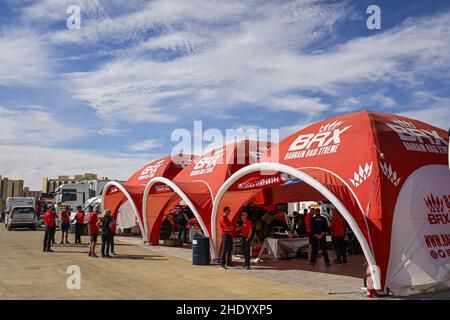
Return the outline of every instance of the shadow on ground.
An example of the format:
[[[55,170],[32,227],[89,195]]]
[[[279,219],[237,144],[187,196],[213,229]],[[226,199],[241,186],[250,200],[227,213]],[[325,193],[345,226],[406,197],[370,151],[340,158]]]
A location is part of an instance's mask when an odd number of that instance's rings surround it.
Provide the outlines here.
[[[113,259],[121,259],[140,260],[167,260],[167,258],[163,256],[159,255],[143,255],[135,254],[132,254],[128,255],[118,255],[113,257]]]

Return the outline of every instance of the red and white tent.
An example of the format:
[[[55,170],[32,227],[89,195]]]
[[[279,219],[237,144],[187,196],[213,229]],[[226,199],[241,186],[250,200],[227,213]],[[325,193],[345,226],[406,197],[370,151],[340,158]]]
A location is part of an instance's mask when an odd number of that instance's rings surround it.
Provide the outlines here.
[[[364,111],[335,117],[313,124],[290,136],[274,147],[258,163],[246,166],[235,172],[216,193],[212,214],[212,234],[216,251],[220,246],[220,233],[218,229],[219,212],[226,206],[231,206],[232,215],[236,215],[246,198],[237,195],[254,190],[251,197],[258,191],[290,201],[297,201],[307,198],[314,200],[328,199],[341,213],[357,236],[368,262],[374,290],[388,290],[397,294],[407,294],[417,290],[450,288],[450,172],[448,166],[448,138],[445,131],[422,122],[400,116]],[[284,184],[283,174],[302,180],[294,187]]]
[[[153,178],[147,184],[143,198],[145,240],[154,245],[158,244],[160,228],[164,214],[182,200],[188,205],[200,224],[205,235],[209,237],[211,230],[211,214],[214,198],[222,185],[233,173],[244,167],[257,161],[261,155],[267,152],[271,144],[265,141],[243,140],[239,142],[227,144],[203,155],[181,171],[172,180],[164,178]],[[154,184],[163,184],[169,187],[171,192],[166,191],[162,192],[153,188]]]
[[[129,178],[123,185],[116,181],[110,181],[105,187],[102,194],[102,208],[111,210],[114,217],[116,217],[120,208],[125,202],[129,201],[139,225],[142,236],[145,233],[142,214],[142,200],[145,187],[149,180],[155,177],[164,177],[168,179],[172,179],[176,175],[185,167],[193,161],[194,157],[190,155],[179,155],[175,157],[167,157],[156,160],[145,166],[140,169]]]

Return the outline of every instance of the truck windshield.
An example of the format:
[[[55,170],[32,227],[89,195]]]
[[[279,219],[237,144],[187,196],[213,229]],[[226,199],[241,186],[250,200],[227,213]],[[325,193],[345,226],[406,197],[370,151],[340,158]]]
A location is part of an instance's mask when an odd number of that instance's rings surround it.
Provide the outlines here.
[[[77,195],[73,193],[63,193],[62,196],[62,201],[63,203],[69,201],[76,201],[77,199]]]
[[[34,214],[34,209],[32,208],[15,208],[13,212],[15,214]]]

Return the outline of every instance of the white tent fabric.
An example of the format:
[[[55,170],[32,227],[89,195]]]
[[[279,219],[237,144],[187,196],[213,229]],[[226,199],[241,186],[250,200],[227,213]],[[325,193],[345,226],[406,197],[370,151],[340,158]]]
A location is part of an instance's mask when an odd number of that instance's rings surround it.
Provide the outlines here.
[[[119,208],[119,213],[117,217],[117,230],[119,233],[124,231],[124,229],[131,228],[139,228],[139,225],[136,219],[132,206],[128,200]]]
[[[387,284],[394,293],[402,295],[418,292],[438,290],[450,288],[450,176],[450,172],[448,167],[444,165],[428,165],[417,170],[406,181],[399,195],[395,209],[391,241],[389,267],[387,277]]]

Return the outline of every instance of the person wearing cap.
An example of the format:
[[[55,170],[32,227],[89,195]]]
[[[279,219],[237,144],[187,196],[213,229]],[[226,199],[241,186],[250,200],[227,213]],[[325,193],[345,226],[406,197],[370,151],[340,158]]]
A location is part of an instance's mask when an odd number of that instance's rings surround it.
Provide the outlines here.
[[[111,216],[111,210],[106,209],[104,212],[104,216],[97,224],[100,228],[101,226],[102,234],[101,232],[102,242],[101,251],[103,259],[104,258],[111,258],[110,254],[109,253],[110,248],[112,231],[111,230],[111,226],[113,222],[113,218]]]
[[[89,249],[89,256],[92,257],[97,257],[95,250],[98,235],[99,231],[98,222],[98,214],[99,212],[98,207],[95,211],[91,211],[89,214],[88,221],[88,230],[90,238]]]
[[[250,271],[250,263],[251,259],[250,254],[250,241],[251,239],[253,226],[251,221],[249,219],[248,221],[248,216],[247,212],[243,211],[241,214],[241,220],[242,222],[240,227],[241,231],[242,241],[243,255],[244,253],[245,262],[244,267],[246,267],[248,271],[249,269]]]
[[[51,248],[52,243],[52,239],[55,233],[56,227],[56,222],[57,216],[56,211],[54,207],[52,207],[44,214],[44,218],[43,220],[45,227],[45,232],[43,244],[43,252],[54,252]]]
[[[75,216],[75,244],[81,244],[81,237],[84,224],[85,214],[84,210],[83,212],[81,205],[77,207],[77,212]]]
[[[60,244],[63,244],[65,239],[65,243],[68,244],[69,244],[68,237],[68,233],[70,226],[70,213],[71,211],[69,206],[65,206],[65,208],[61,213],[61,234],[62,232],[61,240]]]

